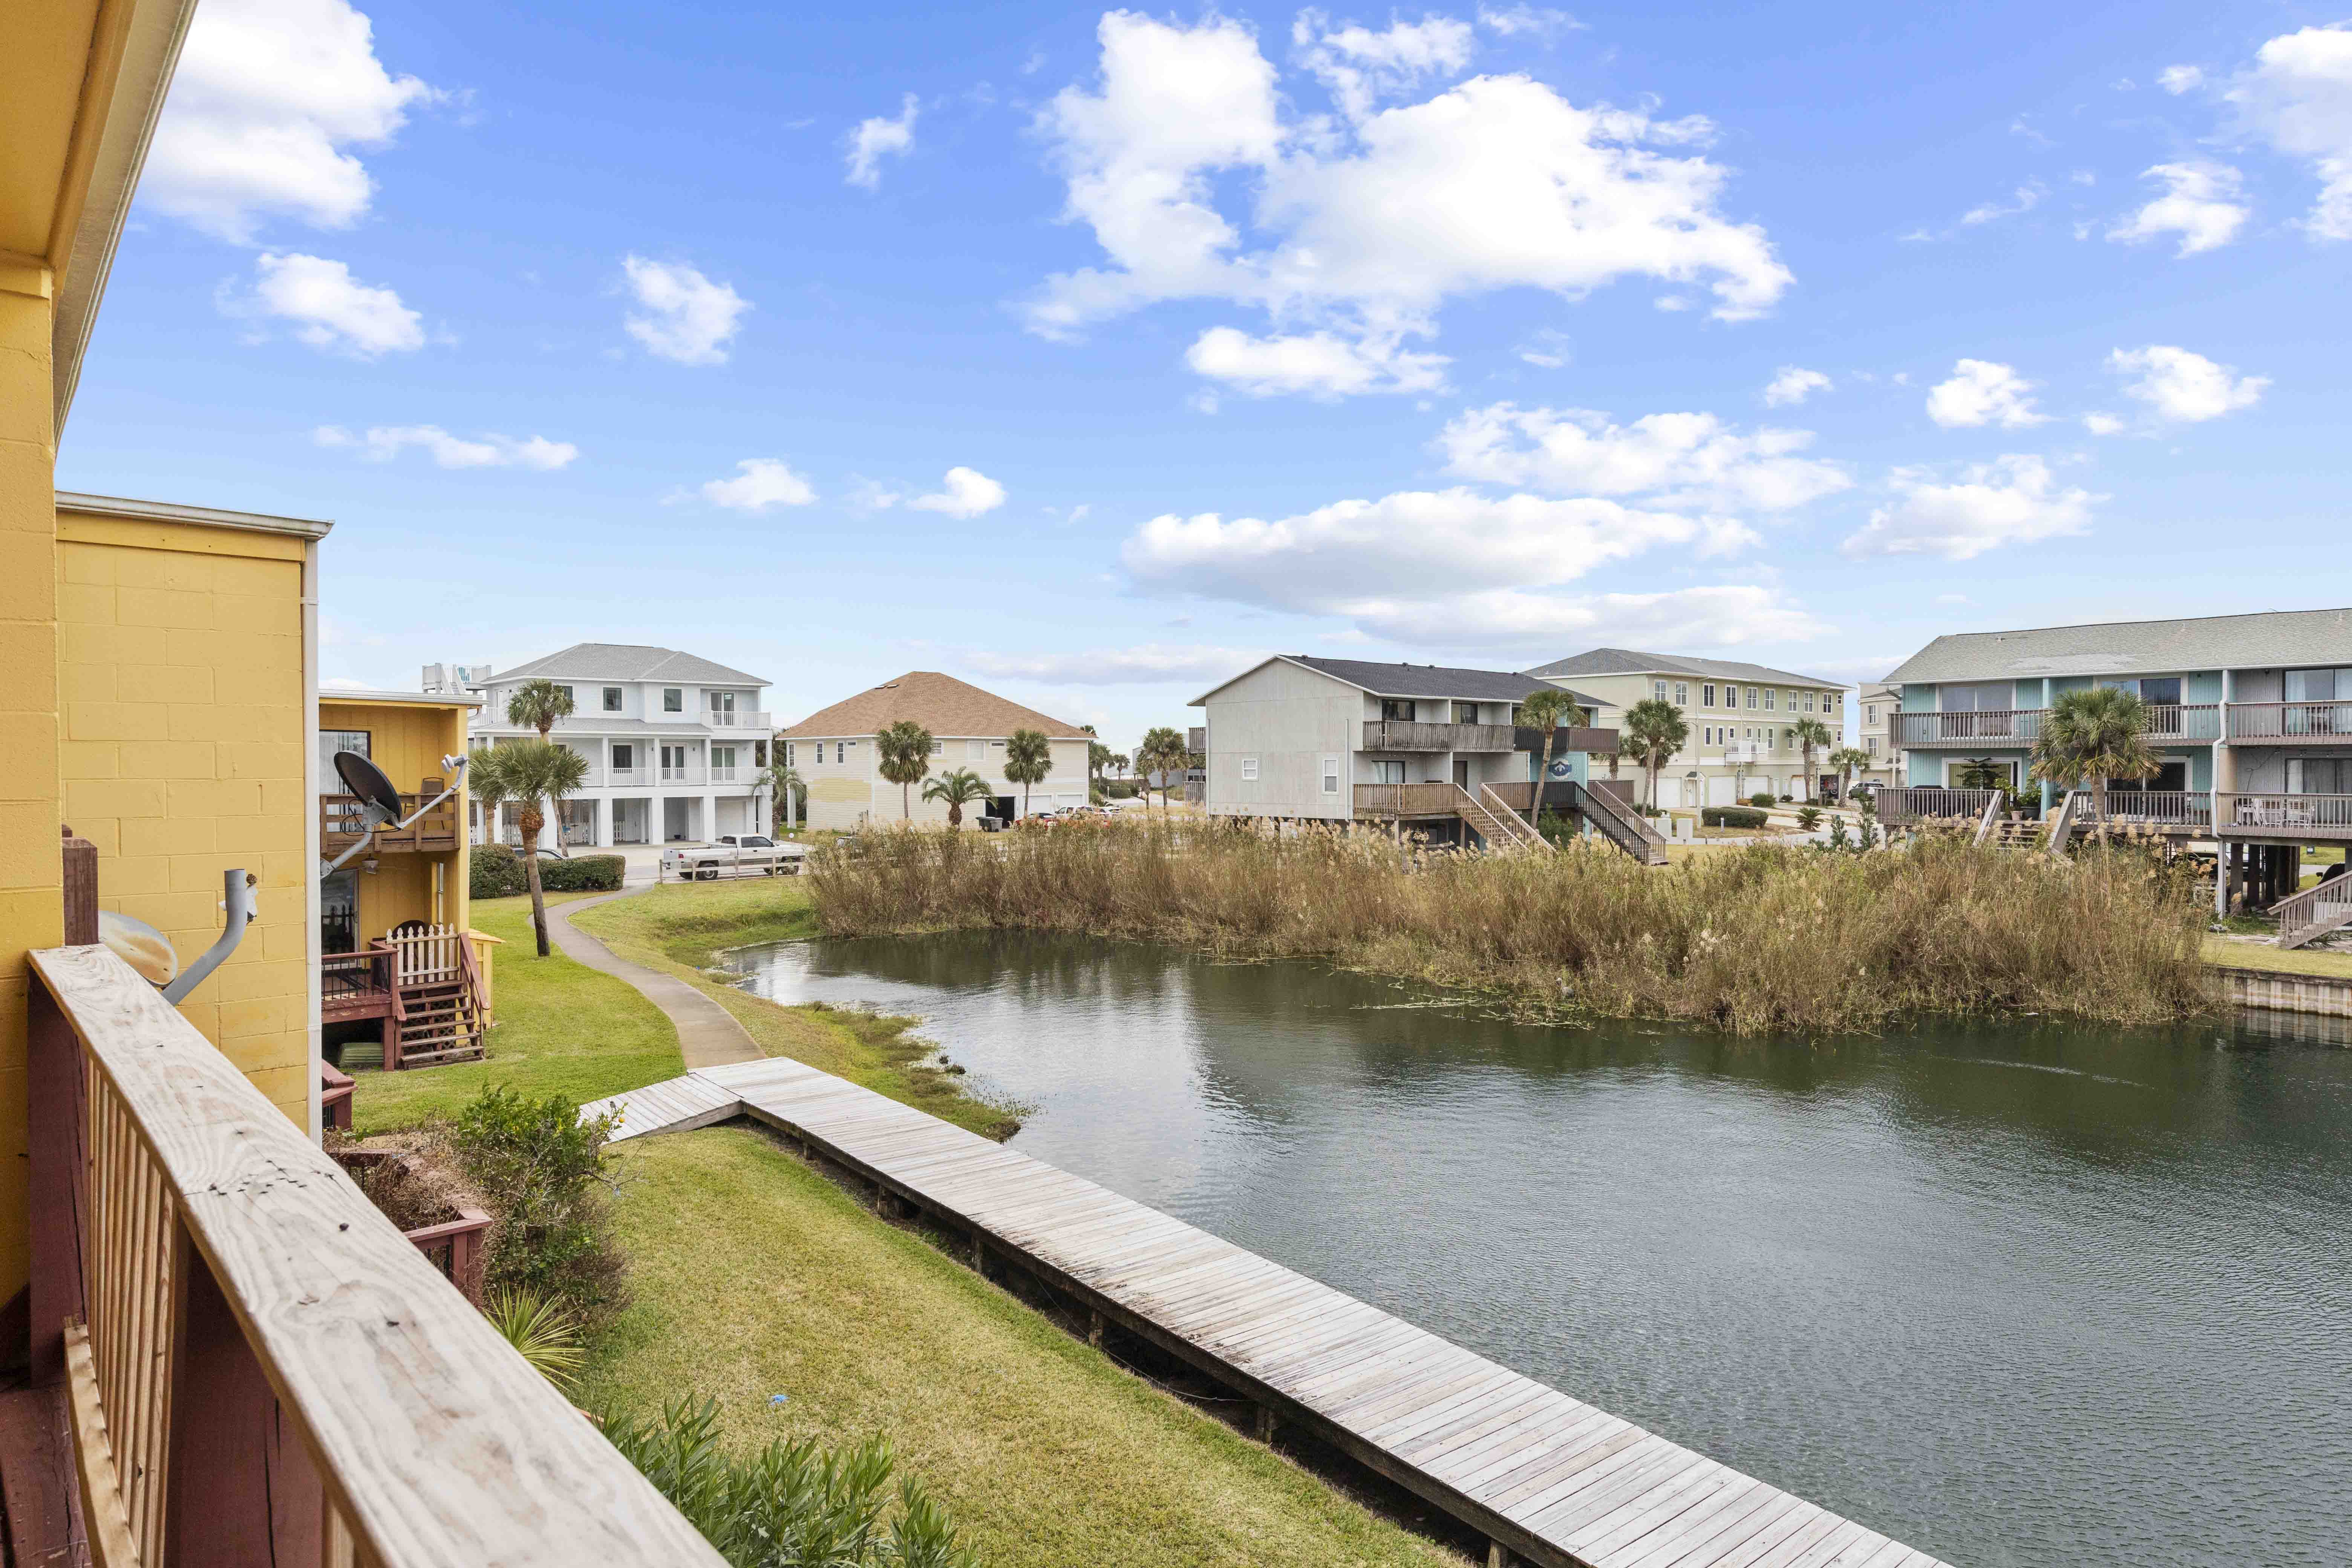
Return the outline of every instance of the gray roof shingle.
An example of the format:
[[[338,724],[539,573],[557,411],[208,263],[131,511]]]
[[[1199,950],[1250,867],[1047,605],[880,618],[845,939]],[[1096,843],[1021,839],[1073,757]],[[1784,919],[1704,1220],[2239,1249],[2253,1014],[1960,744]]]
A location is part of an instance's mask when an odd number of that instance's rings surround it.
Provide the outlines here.
[[[1895,684],[2078,675],[2162,674],[2203,669],[2352,665],[2352,607],[1947,635],[1937,638],[1885,678]]]
[[[1818,678],[1750,663],[1612,648],[1597,648],[1535,668],[1530,673],[1550,679],[1622,674],[1680,674],[1720,680],[1788,683],[1843,691],[1848,683]]]
[[[1445,699],[1464,700],[1517,701],[1553,684],[1519,673],[1425,665],[1330,658],[1302,655],[1277,657],[1354,685],[1378,697]],[[1597,699],[1571,691],[1578,702],[1589,708],[1610,706]]]
[[[767,679],[677,650],[650,646],[584,643],[493,674],[491,683],[541,678],[579,680],[675,680],[682,683],[767,686]]]

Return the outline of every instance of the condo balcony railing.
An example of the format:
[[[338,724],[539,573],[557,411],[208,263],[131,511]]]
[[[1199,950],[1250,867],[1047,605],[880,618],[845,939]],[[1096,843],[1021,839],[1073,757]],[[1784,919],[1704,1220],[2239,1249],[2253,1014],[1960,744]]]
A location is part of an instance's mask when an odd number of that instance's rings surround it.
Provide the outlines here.
[[[1353,810],[1358,816],[1453,816],[1464,794],[1449,781],[1392,784],[1360,784],[1353,786]]]
[[[404,828],[379,830],[370,845],[370,853],[434,853],[454,850],[458,845],[459,826],[465,808],[460,796],[451,795]],[[319,797],[320,845],[323,851],[331,856],[354,844],[366,832],[359,798],[346,795],[323,795]],[[425,793],[401,795],[404,818],[443,791],[443,783],[436,779],[425,780]]]
[[[606,771],[605,781],[609,785],[623,786],[634,786],[649,784],[656,782],[656,771],[653,767],[641,765],[627,767],[612,767]]]
[[[1899,712],[1889,715],[1890,738],[1895,748],[1963,747],[2029,747],[2040,739],[2046,709],[1924,712]],[[2158,742],[2210,742],[2221,737],[2220,704],[2166,704],[2150,706],[2144,732]]]
[[[665,784],[700,784],[705,782],[705,768],[699,764],[687,764],[678,766],[662,766],[658,772],[658,782]]]
[[[706,722],[715,727],[725,728],[746,728],[765,730],[772,728],[772,715],[767,711],[754,710],[706,710],[698,716]]]
[[[2352,840],[2352,795],[2242,792],[2222,792],[2214,797],[2221,834],[2269,837],[2297,835],[2317,842]]]
[[[495,1563],[509,1568],[722,1568],[723,1559],[296,1125],[121,959],[96,944],[33,952],[28,1047],[31,1374],[36,1384],[60,1388],[94,1563],[300,1562],[419,1568]]]
[[[1507,752],[1517,749],[1513,726],[1381,720],[1364,722],[1362,749],[1370,752]]]
[[[2328,701],[2231,703],[2228,708],[2230,739],[2352,746],[2352,699]]]

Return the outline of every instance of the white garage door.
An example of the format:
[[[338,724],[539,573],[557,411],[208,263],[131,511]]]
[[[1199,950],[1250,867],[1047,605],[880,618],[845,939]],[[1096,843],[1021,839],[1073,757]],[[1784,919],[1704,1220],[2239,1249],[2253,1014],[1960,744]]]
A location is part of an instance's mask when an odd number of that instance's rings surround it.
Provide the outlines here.
[[[1726,805],[1737,804],[1735,777],[1727,774],[1711,775],[1706,782],[1706,803],[1711,805]]]

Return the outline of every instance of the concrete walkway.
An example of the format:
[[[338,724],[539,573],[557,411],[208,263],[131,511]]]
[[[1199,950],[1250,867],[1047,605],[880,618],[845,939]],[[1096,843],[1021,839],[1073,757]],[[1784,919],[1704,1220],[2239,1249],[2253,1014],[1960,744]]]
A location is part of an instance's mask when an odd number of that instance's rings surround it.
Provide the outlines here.
[[[591,968],[624,980],[645,994],[676,1026],[686,1067],[689,1071],[707,1067],[763,1059],[765,1055],[733,1016],[695,986],[677,977],[617,957],[603,942],[571,924],[573,913],[633,894],[624,891],[553,906],[547,910],[550,938],[565,955]]]

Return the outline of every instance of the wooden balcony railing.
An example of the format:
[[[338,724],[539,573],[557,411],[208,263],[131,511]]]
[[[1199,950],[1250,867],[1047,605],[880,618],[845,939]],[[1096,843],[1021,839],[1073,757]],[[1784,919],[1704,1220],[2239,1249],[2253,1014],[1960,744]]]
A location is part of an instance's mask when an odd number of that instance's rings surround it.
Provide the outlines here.
[[[100,1568],[202,1563],[357,1563],[380,1568],[721,1568],[722,1558],[466,1300],[322,1152],[151,987],[110,951],[91,945],[34,952],[29,1046],[32,1361],[36,1382],[65,1389],[93,1561]]]
[[[2079,792],[2077,823],[2086,826],[2102,820],[2113,825],[2137,825],[2204,828],[2210,827],[2213,798],[2210,792],[2110,788],[2105,793],[2105,817],[2098,816],[2096,794],[2086,791]]]
[[[1354,786],[1354,809],[1356,816],[1432,816],[1454,815],[1461,794],[1451,782],[1424,783],[1358,784]]]
[[[462,794],[443,801],[404,830],[378,832],[370,848],[378,853],[444,852],[457,848],[466,810]],[[319,801],[321,849],[331,856],[351,846],[362,833],[360,801],[349,795],[321,795]],[[402,814],[405,817],[425,801],[440,794],[445,784],[438,779],[425,779],[420,794],[402,795]]]
[[[1362,750],[1372,752],[1486,752],[1515,751],[1515,730],[1507,725],[1423,722],[1388,720],[1364,721]]]
[[[1920,712],[1895,712],[1888,715],[1891,742],[1896,749],[1948,746],[1997,748],[2031,746],[2040,739],[2045,709],[2026,710]],[[2221,736],[2221,709],[2219,704],[2163,704],[2148,706],[2144,733],[2158,741],[2210,742]]]
[[[2352,699],[2329,701],[2228,704],[2229,739],[2352,745]]]
[[[1875,809],[1881,821],[1889,826],[1902,826],[1926,818],[1979,818],[2000,792],[1993,790],[1906,786],[1884,788],[1876,794]]]
[[[2352,795],[2318,795],[2249,792],[2221,792],[2216,798],[2222,834],[2242,833],[2256,836],[2300,835],[2316,842],[2352,839]]]

